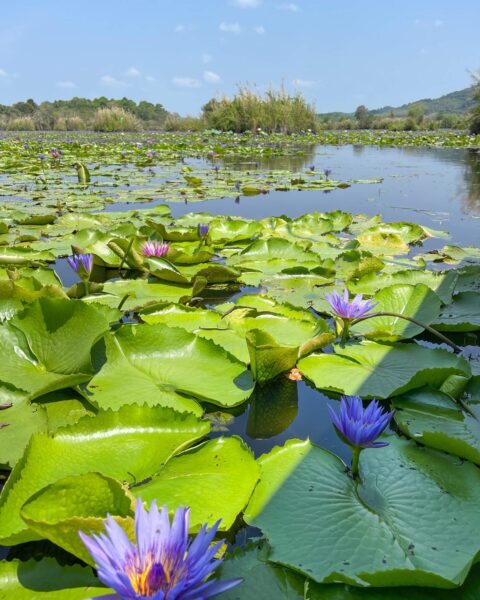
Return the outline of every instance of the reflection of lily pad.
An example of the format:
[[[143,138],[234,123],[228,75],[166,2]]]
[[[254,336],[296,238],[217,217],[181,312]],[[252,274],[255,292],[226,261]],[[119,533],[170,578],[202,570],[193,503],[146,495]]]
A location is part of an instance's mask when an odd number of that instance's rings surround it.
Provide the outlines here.
[[[269,382],[263,386],[256,387],[251,399],[247,428],[247,433],[251,438],[258,439],[264,439],[273,437],[281,433],[288,428],[298,414],[298,398],[297,383],[288,379],[286,376],[281,376]]]

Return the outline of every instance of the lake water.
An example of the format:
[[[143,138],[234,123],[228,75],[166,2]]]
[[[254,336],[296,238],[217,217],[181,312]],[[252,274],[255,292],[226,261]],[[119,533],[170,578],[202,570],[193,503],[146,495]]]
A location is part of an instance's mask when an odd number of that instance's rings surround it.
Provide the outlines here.
[[[466,246],[480,244],[480,153],[461,149],[403,148],[361,146],[315,147],[307,156],[300,158],[281,157],[260,162],[260,168],[285,168],[302,170],[314,163],[316,170],[332,169],[336,180],[356,179],[383,178],[383,182],[378,184],[353,185],[347,189],[339,189],[326,193],[319,191],[272,192],[266,195],[212,200],[195,205],[170,203],[173,215],[177,216],[195,210],[255,219],[284,214],[294,217],[313,211],[329,211],[339,209],[355,213],[382,214],[384,222],[412,221],[437,230],[450,231],[450,240],[432,238],[425,242],[421,250],[429,250],[451,243]],[[314,442],[336,453],[345,460],[350,460],[350,450],[335,435],[327,409],[327,396],[303,382],[291,382],[284,376],[263,390],[260,390],[250,402],[240,408],[241,412],[228,427],[231,433],[243,437],[257,455],[267,452],[274,446],[283,444],[288,439],[309,437]],[[252,162],[235,162],[237,167],[252,169]],[[465,342],[462,336],[458,336],[457,343],[461,344]]]
[[[169,202],[174,217],[193,211],[200,211],[256,219],[283,214],[294,217],[313,211],[325,212],[338,209],[370,215],[381,214],[384,221],[413,221],[437,230],[449,230],[450,240],[430,238],[419,251],[430,250],[451,243],[466,246],[480,244],[480,152],[453,149],[376,147],[370,146],[317,146],[300,156],[275,158],[261,161],[257,167],[252,161],[233,159],[236,168],[248,170],[260,168],[303,170],[314,163],[316,170],[322,172],[324,168],[332,169],[334,178],[340,180],[382,178],[382,183],[353,185],[347,189],[337,189],[329,192],[311,191],[273,192],[255,197],[222,198],[194,204]],[[292,438],[307,438],[338,455],[346,462],[350,462],[350,450],[334,433],[326,403],[337,404],[334,398],[330,398],[303,381],[294,382],[283,375],[264,387],[257,387],[250,401],[233,410],[229,417],[221,414],[214,415],[211,437],[228,434],[238,435],[244,439],[257,456]],[[65,285],[71,285],[77,278],[65,263],[65,259],[59,259],[54,267]],[[478,337],[473,334],[452,335],[456,342],[478,351]],[[242,545],[248,537],[260,533],[252,528],[241,528],[231,541]],[[108,206],[107,210],[146,209],[150,204],[119,204]],[[200,164],[198,159],[185,159],[185,163]],[[157,198],[155,204],[165,203],[165,199]],[[0,558],[8,550],[0,548]],[[425,337],[425,344],[434,341]]]
[[[385,222],[412,221],[437,230],[450,231],[450,239],[431,238],[413,252],[435,249],[449,243],[465,246],[480,244],[480,152],[461,149],[406,148],[363,146],[316,146],[301,156],[268,158],[255,165],[254,160],[229,160],[228,164],[240,169],[251,170],[268,168],[301,171],[313,164],[316,170],[322,172],[324,168],[332,169],[334,178],[341,180],[383,178],[382,183],[366,184],[355,184],[346,189],[335,189],[327,193],[320,191],[300,191],[276,192],[252,197],[224,198],[192,203],[167,202],[159,197],[154,204],[168,203],[175,218],[193,210],[256,219],[285,214],[293,218],[312,211],[326,212],[339,209],[354,213],[381,214]],[[225,429],[244,438],[257,455],[267,452],[275,445],[283,444],[287,439],[309,437],[316,443],[338,454],[345,460],[349,460],[350,450],[335,435],[327,409],[327,397],[304,382],[292,382],[282,375],[278,380],[257,391],[251,401],[241,406],[229,425],[218,424],[218,435],[225,434]],[[66,286],[72,284],[77,278],[63,260],[58,260],[55,268]],[[152,204],[119,204],[109,206],[108,210],[145,209]],[[457,335],[455,341],[473,348],[471,339],[467,340],[465,335]],[[198,158],[184,161],[198,167]]]
[[[360,146],[318,146],[309,154],[302,158],[281,157],[260,162],[260,167],[297,169],[301,170],[312,164],[321,172],[325,168],[332,169],[334,177],[338,180],[383,178],[383,182],[378,184],[354,185],[347,189],[337,189],[327,193],[320,191],[304,191],[272,192],[266,195],[250,197],[242,197],[236,201],[230,198],[212,200],[196,205],[171,203],[172,215],[177,216],[195,210],[255,219],[284,214],[294,217],[313,211],[327,211],[339,209],[355,213],[382,214],[385,221],[412,221],[436,229],[444,229],[449,231],[454,242],[463,245],[479,243],[480,236],[480,152],[461,149],[407,148]],[[236,162],[237,166],[252,170],[252,162]]]

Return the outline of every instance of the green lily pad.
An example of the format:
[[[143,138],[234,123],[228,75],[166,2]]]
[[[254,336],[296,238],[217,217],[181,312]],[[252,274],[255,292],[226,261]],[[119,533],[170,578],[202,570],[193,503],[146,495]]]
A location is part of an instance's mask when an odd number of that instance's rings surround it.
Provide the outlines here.
[[[131,490],[134,495],[149,503],[154,499],[174,510],[179,506],[189,506],[191,510],[190,528],[196,532],[206,521],[211,525],[221,518],[220,530],[230,529],[238,515],[246,506],[259,476],[259,468],[250,450],[243,441],[236,437],[221,437],[197,446],[170,460],[152,480]]]
[[[31,496],[43,488],[65,477],[97,471],[103,475],[123,481],[136,482],[154,474],[174,454],[184,449],[209,432],[209,424],[188,413],[178,413],[166,407],[124,406],[117,411],[101,411],[94,417],[84,417],[74,425],[60,429],[52,435],[34,433],[22,458],[15,466],[0,495],[0,542],[7,545],[38,539],[38,535],[28,529],[20,516],[21,507]]]
[[[98,534],[105,530],[105,519],[108,513],[125,529],[133,530],[133,500],[119,481],[93,472],[62,479],[42,489],[31,497],[22,507],[21,516],[30,529],[43,538],[47,539],[78,557],[85,562],[94,566],[94,562],[78,534],[80,530],[88,534],[92,532]]]
[[[222,594],[222,600],[250,600],[254,598],[265,600],[304,600],[304,577],[292,571],[274,563],[268,562],[266,548],[251,547],[244,551],[237,549],[233,555],[227,558],[221,566],[218,572],[220,578],[226,580],[241,577],[242,583]]]
[[[45,558],[39,561],[33,560],[22,562],[18,560],[8,561],[0,561],[0,599],[5,600],[9,599],[22,600],[84,600],[88,597],[104,596],[113,591],[104,587],[94,575],[91,568],[78,565],[67,565],[61,566],[54,558]]]
[[[470,369],[466,360],[445,350],[427,348],[414,344],[389,345],[370,342],[343,346],[335,345],[333,354],[312,354],[300,360],[298,366],[302,373],[315,384],[317,388],[337,391],[349,395],[357,394],[366,397],[387,398],[428,384],[438,389],[450,375],[470,376]]]
[[[451,302],[453,293],[456,288],[458,273],[452,270],[441,273],[425,270],[407,270],[409,269],[388,273],[370,273],[363,276],[357,281],[349,281],[347,286],[351,293],[360,293],[370,295],[391,285],[398,284],[407,284],[414,285],[421,283],[426,285],[437,294],[443,304],[448,304]]]
[[[431,447],[462,457],[480,465],[480,423],[472,414],[462,411],[460,406],[448,396],[442,392],[426,388],[413,391],[393,399],[393,406],[397,409],[395,413],[395,420],[399,428],[407,435],[416,441]]]
[[[426,325],[430,325],[437,317],[440,311],[440,301],[437,295],[424,284],[411,285],[405,284],[397,284],[385,288],[376,293],[373,299],[378,303],[373,312],[392,312],[406,317],[410,317]],[[424,328],[407,320],[394,316],[381,316],[369,318],[356,324],[352,327],[352,332],[362,334],[371,339],[377,339],[389,341],[394,341],[413,337],[422,332]]]
[[[76,385],[86,381],[91,377],[92,371],[90,355],[91,347],[108,329],[111,321],[120,314],[100,306],[88,306],[79,301],[46,298],[42,298],[29,306],[10,321],[0,327],[0,343],[4,356],[0,369],[0,381],[3,385],[12,386],[24,391],[30,400],[48,392]]]
[[[261,528],[273,549],[269,560],[292,568],[321,583],[346,583],[361,586],[421,585],[439,587],[458,586],[464,581],[480,547],[480,522],[476,517],[480,495],[480,474],[476,467],[455,457],[418,446],[390,435],[387,448],[363,450],[360,459],[360,475],[362,482],[358,484],[348,476],[344,463],[339,458],[307,441],[292,440],[260,458],[261,477],[243,517],[248,523]]]
[[[252,377],[243,364],[214,343],[182,329],[169,327],[160,323],[155,325],[124,326],[113,336],[107,337],[107,362],[89,384],[88,390],[92,395],[90,400],[106,407],[135,402],[138,396],[148,402],[162,403],[173,395],[185,395],[223,406],[235,406],[248,398],[253,388]],[[178,406],[172,405],[181,410],[190,409],[191,401]]]
[[[455,295],[452,303],[444,307],[438,317],[433,324],[434,328],[440,331],[459,331],[464,332],[480,330],[480,292],[467,291]]]
[[[246,334],[246,338],[250,359],[251,370],[254,378],[258,383],[262,384],[274,378],[281,373],[289,370],[294,367],[297,361],[299,350],[299,346],[281,345],[267,332],[257,329],[253,329]]]

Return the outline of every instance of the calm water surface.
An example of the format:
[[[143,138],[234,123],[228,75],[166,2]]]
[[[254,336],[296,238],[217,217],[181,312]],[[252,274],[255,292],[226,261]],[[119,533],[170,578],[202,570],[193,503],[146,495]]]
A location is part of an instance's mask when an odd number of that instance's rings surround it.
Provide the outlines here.
[[[301,156],[272,158],[261,161],[258,168],[304,170],[313,163],[318,172],[326,168],[332,169],[334,178],[339,180],[383,178],[383,182],[376,184],[354,184],[351,188],[333,190],[327,193],[320,191],[299,191],[277,192],[251,197],[227,198],[191,203],[169,202],[174,217],[190,212],[198,211],[256,219],[285,214],[293,218],[312,211],[342,210],[370,215],[381,214],[386,222],[411,221],[439,230],[450,231],[450,239],[428,239],[420,250],[430,250],[450,243],[465,245],[480,245],[480,153],[461,149],[405,148],[362,146],[317,146]],[[233,419],[226,424],[220,416],[215,421],[212,436],[223,435],[227,432],[241,436],[258,456],[289,439],[310,437],[314,442],[336,453],[345,460],[349,460],[350,451],[335,435],[327,409],[327,401],[335,406],[336,399],[330,399],[303,381],[293,382],[282,376],[264,388],[257,389],[250,401],[233,412]],[[67,286],[75,281],[75,275],[60,260],[55,267]],[[236,159],[228,162],[229,166],[254,172],[256,168],[254,160]],[[146,209],[149,204],[108,206],[108,210]],[[198,165],[198,160],[191,159],[190,163]],[[160,197],[155,203],[166,203]],[[465,343],[461,338],[456,343]]]
[[[169,203],[175,217],[192,211],[201,211],[257,219],[284,214],[293,218],[312,211],[341,210],[372,215],[381,214],[386,222],[411,221],[439,230],[449,230],[450,239],[429,239],[421,250],[440,247],[447,243],[462,245],[480,245],[480,153],[461,149],[395,148],[380,148],[368,146],[321,146],[313,149],[310,154],[301,158],[281,157],[260,162],[260,168],[303,170],[313,163],[318,171],[328,168],[332,169],[334,177],[341,180],[383,178],[383,182],[378,184],[357,184],[347,189],[339,189],[326,193],[319,191],[273,192],[263,196],[218,199],[194,204]],[[336,453],[344,460],[350,460],[350,450],[336,437],[327,410],[327,401],[333,405],[337,402],[303,382],[291,382],[284,376],[262,390],[258,390],[248,404],[241,407],[241,412],[228,427],[229,431],[244,438],[257,455],[267,452],[274,446],[293,438],[304,439],[308,437],[316,443]],[[240,163],[235,165],[247,170],[256,168],[251,162]]]
[[[381,214],[386,222],[413,221],[434,229],[449,230],[451,239],[429,239],[422,248],[429,250],[450,243],[461,245],[480,245],[480,153],[466,150],[415,148],[381,148],[365,146],[318,146],[300,157],[282,157],[260,161],[260,168],[303,170],[313,163],[318,171],[328,168],[332,169],[334,178],[339,180],[383,178],[380,184],[358,184],[326,193],[319,191],[301,191],[278,192],[252,197],[226,198],[191,204],[169,203],[174,217],[193,211],[207,211],[212,213],[256,219],[283,214],[294,217],[313,211],[341,210],[370,215]],[[304,439],[308,437],[315,443],[336,453],[346,462],[350,462],[350,450],[335,435],[327,409],[327,403],[336,404],[335,397],[329,398],[303,381],[293,382],[284,375],[262,388],[257,388],[249,402],[233,410],[231,415],[214,414],[211,437],[232,434],[241,436],[257,456],[292,438]],[[66,265],[64,259],[59,259],[54,267],[66,286],[76,282],[76,277]],[[149,204],[129,205],[109,205],[106,210],[146,209]],[[238,532],[236,541],[241,544],[257,531],[244,527]],[[254,162],[231,161],[240,169],[255,170]],[[457,344],[472,344],[468,334],[456,334]],[[7,552],[0,548],[0,557]],[[160,197],[155,203],[165,203]],[[478,345],[469,347],[478,350]]]

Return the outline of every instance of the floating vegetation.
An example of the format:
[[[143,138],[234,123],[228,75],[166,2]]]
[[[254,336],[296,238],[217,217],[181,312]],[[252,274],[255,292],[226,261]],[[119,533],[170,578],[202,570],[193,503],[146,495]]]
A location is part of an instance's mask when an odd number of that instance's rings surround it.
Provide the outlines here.
[[[480,323],[480,248],[445,245],[445,234],[407,221],[392,222],[339,210],[313,212],[294,218],[282,215],[256,220],[193,211],[174,218],[171,204],[242,194],[262,196],[276,189],[336,189],[367,182],[337,181],[328,166],[290,171],[263,169],[252,160],[241,169],[235,159],[259,152],[302,153],[297,139],[277,148],[247,136],[177,135],[105,137],[81,134],[62,141],[45,136],[3,139],[0,145],[1,180],[0,261],[0,459],[4,483],[0,499],[0,544],[9,547],[8,560],[0,561],[0,587],[10,598],[84,598],[113,594],[115,576],[96,578],[90,566],[103,560],[96,548],[90,554],[78,533],[100,535],[110,514],[110,530],[135,541],[135,509],[144,526],[147,517],[138,501],[167,507],[171,517],[189,507],[190,535],[206,542],[206,527],[231,545],[217,543],[195,579],[173,568],[166,553],[155,557],[155,564],[121,562],[133,586],[130,597],[167,589],[174,572],[187,588],[206,584],[213,591],[231,580],[244,579],[221,598],[330,599],[469,599],[479,585],[480,503],[480,362],[476,353]],[[318,430],[337,432],[345,442],[329,447],[290,434],[298,412],[298,392],[306,387],[325,410],[325,422],[309,421],[313,440]],[[258,453],[253,441],[274,439],[282,444]],[[214,554],[224,561],[207,584]],[[244,415],[245,435],[231,435]],[[194,541],[188,568],[194,570]],[[143,202],[143,208],[118,205]],[[112,203],[119,211],[101,210]]]

